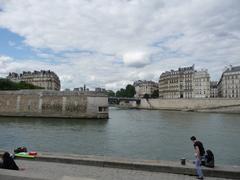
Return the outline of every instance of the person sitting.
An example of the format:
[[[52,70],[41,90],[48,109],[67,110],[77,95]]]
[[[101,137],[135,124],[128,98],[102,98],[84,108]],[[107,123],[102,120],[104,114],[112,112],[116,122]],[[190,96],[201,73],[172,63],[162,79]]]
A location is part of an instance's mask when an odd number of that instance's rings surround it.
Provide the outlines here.
[[[19,170],[19,168],[16,164],[14,160],[10,155],[8,152],[5,152],[2,157],[2,161],[1,168],[6,169],[15,170]]]

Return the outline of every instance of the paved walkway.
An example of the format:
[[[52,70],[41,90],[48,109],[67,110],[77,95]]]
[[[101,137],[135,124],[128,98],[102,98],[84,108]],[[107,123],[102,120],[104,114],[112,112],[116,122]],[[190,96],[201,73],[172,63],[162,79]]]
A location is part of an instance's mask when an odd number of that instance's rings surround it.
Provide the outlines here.
[[[41,179],[64,180],[192,180],[197,179],[193,176],[181,175],[165,173],[153,172],[141,171],[112,168],[80,165],[67,164],[59,163],[46,162],[36,161],[16,160],[16,162],[21,168],[25,168],[25,170],[21,171],[4,170],[0,169],[0,180],[2,174],[13,176],[6,179],[8,180],[15,179],[14,177],[19,176],[18,180],[23,179],[30,180]],[[210,180],[223,180],[225,179],[219,178],[206,177],[205,179]]]

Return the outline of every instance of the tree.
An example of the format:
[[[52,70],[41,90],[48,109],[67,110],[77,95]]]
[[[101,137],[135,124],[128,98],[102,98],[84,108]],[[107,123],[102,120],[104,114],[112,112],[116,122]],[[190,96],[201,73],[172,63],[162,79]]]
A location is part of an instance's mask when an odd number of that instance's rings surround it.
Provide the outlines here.
[[[149,97],[149,94],[144,94],[143,98],[147,99],[148,101]]]
[[[107,93],[108,97],[114,97],[115,96],[115,92],[111,90],[108,90]]]
[[[134,97],[134,96],[136,92],[135,91],[135,87],[129,84],[126,86],[126,89],[121,88],[121,89],[116,92],[116,96],[119,97],[128,97],[129,98]]]
[[[13,90],[28,89],[44,89],[44,88],[32,85],[22,81],[20,82],[13,82],[7,79],[0,79],[0,90]]]
[[[17,84],[7,79],[0,79],[0,90],[17,90]]]
[[[134,97],[135,93],[136,93],[135,88],[135,87],[129,84],[126,86],[125,95],[125,97],[130,97],[128,98]]]
[[[151,98],[158,98],[159,96],[159,91],[158,90],[154,90],[151,96]]]
[[[116,92],[116,96],[119,97],[125,97],[125,89],[121,88],[120,90]]]

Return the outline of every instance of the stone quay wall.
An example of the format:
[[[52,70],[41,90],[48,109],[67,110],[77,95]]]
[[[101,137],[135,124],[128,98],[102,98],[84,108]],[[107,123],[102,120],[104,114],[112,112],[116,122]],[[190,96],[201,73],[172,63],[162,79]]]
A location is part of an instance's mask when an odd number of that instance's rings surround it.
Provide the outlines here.
[[[147,99],[141,99],[141,103],[138,105],[134,102],[130,102],[132,108],[147,109],[153,109],[174,110],[188,111],[209,112],[217,112],[236,113],[240,113],[240,98],[229,99],[225,98],[200,98],[198,99],[151,99],[145,100]],[[123,103],[122,106],[124,106]]]
[[[92,92],[67,92],[63,91],[61,92],[57,91],[37,90],[22,90],[18,91],[0,91],[0,116],[18,116],[41,117],[49,117],[72,118],[91,118],[104,119],[108,118],[108,100],[107,96],[101,94],[97,94]]]
[[[77,165],[86,166],[86,165],[90,168],[95,166],[93,174],[95,174],[97,168],[111,168],[111,171],[106,171],[107,173],[102,176],[103,178],[99,176],[95,179],[119,179],[119,176],[116,177],[108,173],[111,172],[115,169],[125,169],[129,171],[138,171],[142,173],[151,172],[160,173],[158,172],[165,173],[178,174],[194,176],[196,174],[194,165],[191,160],[187,160],[185,165],[180,165],[182,164],[178,161],[152,160],[143,160],[115,157],[102,156],[88,155],[66,154],[58,153],[42,152],[38,152],[37,157],[33,159],[17,157],[17,164],[24,162],[24,167],[32,166],[21,172],[25,174],[25,178],[17,171],[11,171],[3,169],[0,169],[0,179],[4,179],[8,180],[13,179],[28,180],[32,179],[41,180],[42,178],[42,174],[38,172],[43,172],[46,174],[55,174],[55,175],[46,179],[56,179],[57,175],[62,174],[63,167],[69,172],[71,172],[72,165]],[[216,164],[214,168],[202,167],[204,175],[207,177],[216,177],[210,179],[220,178],[239,179],[240,175],[240,166],[234,165],[220,165]],[[182,178],[171,178],[172,175],[167,178],[160,177],[163,174],[159,174],[159,178],[158,179],[184,179]],[[58,164],[59,164],[58,168],[53,168],[53,163]],[[136,174],[134,174],[134,178],[130,178],[130,179],[141,179],[143,178],[138,178]],[[196,179],[193,177],[186,177],[185,180]],[[4,151],[0,150],[0,157],[3,155]],[[84,180],[85,178],[80,178],[73,178],[75,179]],[[84,172],[80,172],[81,176],[84,176]],[[129,179],[129,178],[120,178],[121,179]],[[125,177],[123,173],[121,177]],[[104,172],[104,169],[99,170]],[[156,178],[149,178],[151,179],[156,179]],[[27,177],[31,177],[30,179]]]

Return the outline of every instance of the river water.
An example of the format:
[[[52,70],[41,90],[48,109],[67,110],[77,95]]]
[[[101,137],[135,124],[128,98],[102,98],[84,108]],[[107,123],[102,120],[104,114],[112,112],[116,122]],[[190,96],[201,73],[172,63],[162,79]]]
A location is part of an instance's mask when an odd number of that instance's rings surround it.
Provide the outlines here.
[[[65,119],[27,118],[12,118],[0,117],[0,149],[10,151],[19,146],[25,146],[30,150],[50,152],[72,153],[86,155],[102,155],[118,157],[126,157],[140,159],[177,160],[184,157],[190,160],[194,158],[193,147],[190,137],[194,135],[203,142],[205,149],[210,149],[214,152],[216,164],[223,164],[240,165],[240,114],[204,113],[172,111],[148,110],[126,110],[114,108],[110,108],[110,119],[106,120],[87,120]]]

